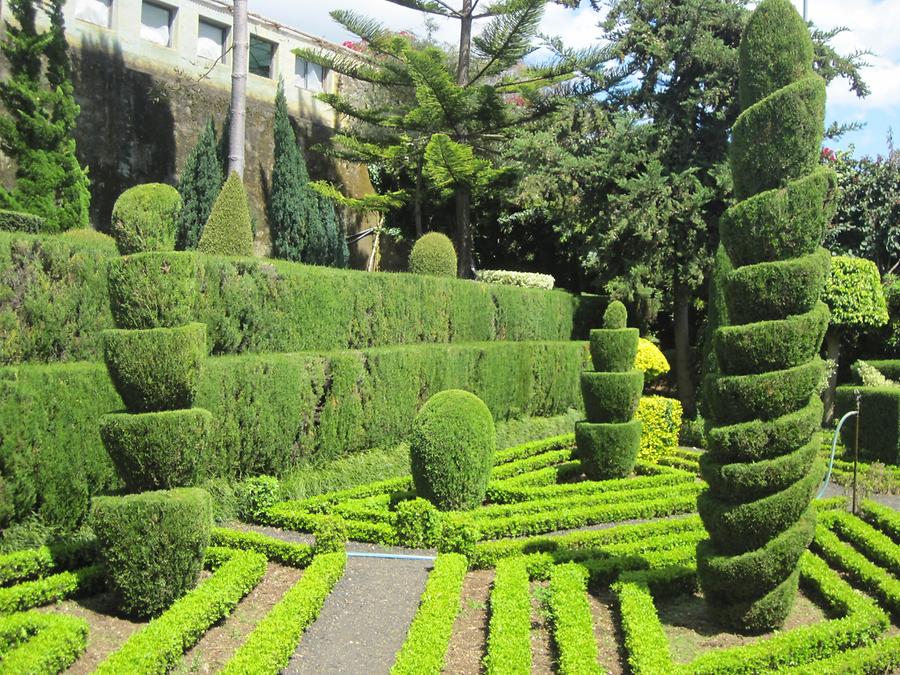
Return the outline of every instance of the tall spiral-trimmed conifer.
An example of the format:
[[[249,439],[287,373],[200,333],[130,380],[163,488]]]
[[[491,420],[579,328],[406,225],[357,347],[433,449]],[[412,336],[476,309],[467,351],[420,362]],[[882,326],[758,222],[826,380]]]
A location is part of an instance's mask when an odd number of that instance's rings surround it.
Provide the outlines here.
[[[816,516],[810,500],[822,477],[815,436],[823,413],[818,391],[825,369],[818,355],[829,319],[828,307],[819,299],[829,272],[829,253],[819,247],[832,209],[836,181],[832,171],[817,165],[824,131],[825,83],[813,70],[813,45],[806,25],[788,0],[764,0],[753,13],[741,42],[739,95],[742,112],[734,126],[730,160],[737,203],[722,216],[721,237],[732,267],[723,281],[729,325],[718,328],[713,339],[720,374],[708,385],[712,422],[701,470],[710,489],[698,499],[698,509],[710,538],[698,546],[698,573],[708,606],[720,622],[745,632],[760,632],[782,625],[793,604],[798,585],[799,559],[814,535]]]

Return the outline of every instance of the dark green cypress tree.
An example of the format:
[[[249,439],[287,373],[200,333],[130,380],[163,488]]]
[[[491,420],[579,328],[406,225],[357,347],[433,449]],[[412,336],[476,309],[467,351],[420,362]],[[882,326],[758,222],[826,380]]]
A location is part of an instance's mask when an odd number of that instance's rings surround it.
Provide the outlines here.
[[[339,268],[346,268],[349,264],[349,250],[346,240],[344,230],[335,209],[334,202],[323,195],[317,195],[318,202],[325,238],[329,245],[328,259],[324,264]]]
[[[73,133],[80,110],[74,99],[71,68],[62,10],[63,0],[51,0],[48,10],[51,26],[47,32],[38,32],[36,25],[37,13],[34,0],[11,0],[9,7],[15,22],[7,22],[7,32],[0,49],[9,63],[9,74],[0,84],[0,101],[7,112],[0,120],[0,150],[16,164],[16,185],[11,191],[0,187],[0,204],[5,208],[27,212],[44,217],[47,231],[58,231],[87,226],[90,195],[87,173],[77,160]]]
[[[182,197],[183,205],[177,225],[176,246],[178,250],[194,249],[198,244],[203,227],[206,222],[223,182],[223,166],[218,151],[218,143],[213,123],[211,119],[204,128],[195,146],[187,158],[177,189]]]
[[[268,207],[268,214],[274,257],[283,259],[321,264],[320,242],[324,239],[321,232],[320,212],[316,195],[309,189],[309,178],[305,162],[297,142],[288,111],[283,81],[280,81],[276,95],[274,131],[274,162],[271,191]]]

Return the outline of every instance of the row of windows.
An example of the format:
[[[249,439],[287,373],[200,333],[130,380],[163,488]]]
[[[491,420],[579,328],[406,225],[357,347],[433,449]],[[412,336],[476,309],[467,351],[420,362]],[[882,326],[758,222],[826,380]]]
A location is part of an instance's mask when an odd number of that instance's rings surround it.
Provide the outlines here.
[[[141,10],[140,38],[167,47],[172,47],[176,8],[143,0]],[[229,27],[201,17],[198,23],[196,56],[215,61],[226,62]],[[251,34],[249,46],[249,73],[268,78],[274,77],[275,58],[279,45]],[[78,19],[110,28],[113,0],[78,0],[75,15]],[[296,87],[322,92],[326,73],[321,66],[296,57],[294,71]]]

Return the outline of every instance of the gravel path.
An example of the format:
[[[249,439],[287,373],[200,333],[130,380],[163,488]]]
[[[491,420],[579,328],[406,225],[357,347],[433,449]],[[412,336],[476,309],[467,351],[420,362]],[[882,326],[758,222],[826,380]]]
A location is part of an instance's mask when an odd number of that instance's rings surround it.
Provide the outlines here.
[[[428,561],[349,557],[344,577],[338,582],[326,601],[318,619],[306,632],[297,651],[284,672],[292,674],[359,674],[376,675],[389,673],[415,614],[432,564]]]

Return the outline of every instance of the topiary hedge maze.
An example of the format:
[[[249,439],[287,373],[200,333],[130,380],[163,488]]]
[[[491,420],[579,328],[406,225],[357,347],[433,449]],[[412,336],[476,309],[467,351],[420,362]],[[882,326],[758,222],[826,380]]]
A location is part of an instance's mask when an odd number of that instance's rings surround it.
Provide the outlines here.
[[[580,459],[586,475],[594,480],[624,477],[631,473],[640,447],[642,422],[633,418],[644,386],[644,372],[634,366],[638,347],[639,334],[637,329],[626,327],[627,313],[623,304],[617,301],[610,304],[604,315],[604,328],[592,330],[590,334],[590,350],[594,370],[581,373],[581,385],[587,420],[576,423],[576,442]]]
[[[815,532],[815,516],[809,501],[822,476],[814,437],[823,413],[817,390],[823,378],[823,365],[818,355],[830,314],[819,298],[829,273],[829,253],[819,248],[831,208],[835,179],[829,170],[817,166],[824,125],[825,83],[812,69],[814,53],[806,25],[788,0],[763,0],[752,16],[740,45],[740,101],[743,111],[734,126],[730,159],[737,203],[723,215],[721,238],[734,269],[725,278],[724,296],[731,325],[720,327],[713,336],[720,376],[708,384],[712,426],[700,469],[710,489],[698,499],[698,508],[710,538],[697,548],[698,576],[710,609],[722,623],[746,631],[762,631],[781,625],[791,609],[801,574],[799,563]]]

